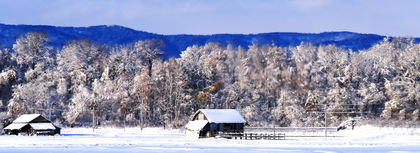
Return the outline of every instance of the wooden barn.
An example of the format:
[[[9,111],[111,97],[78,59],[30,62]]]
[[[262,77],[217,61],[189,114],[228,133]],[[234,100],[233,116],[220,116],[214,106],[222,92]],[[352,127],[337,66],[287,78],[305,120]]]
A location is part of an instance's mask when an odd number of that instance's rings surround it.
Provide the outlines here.
[[[51,135],[60,134],[60,132],[61,128],[60,128],[55,125],[50,121],[44,117],[39,114],[25,114],[21,116],[20,116],[9,125],[4,128],[4,132],[5,134],[14,135],[22,135],[20,134],[27,135]]]
[[[217,136],[223,134],[230,133],[243,134],[246,121],[240,112],[234,109],[199,109],[194,115],[192,119],[186,126],[186,132],[187,136],[192,137],[200,137],[198,138],[207,137],[212,137]]]

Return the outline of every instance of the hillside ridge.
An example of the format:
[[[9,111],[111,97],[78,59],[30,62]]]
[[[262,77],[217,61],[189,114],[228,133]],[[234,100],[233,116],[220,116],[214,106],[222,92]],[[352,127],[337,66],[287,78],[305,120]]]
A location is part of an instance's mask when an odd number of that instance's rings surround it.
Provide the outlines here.
[[[141,31],[117,25],[101,25],[85,27],[72,27],[41,25],[16,25],[0,24],[0,48],[11,48],[19,36],[31,31],[46,31],[50,40],[49,44],[58,50],[69,41],[77,39],[88,39],[99,44],[108,44],[112,46],[119,46],[133,43],[140,40],[152,39],[156,38],[164,41],[165,46],[161,49],[165,51],[167,57],[175,56],[179,57],[180,53],[189,46],[196,45],[203,45],[209,42],[217,42],[226,45],[231,44],[235,46],[241,46],[246,48],[255,41],[262,45],[270,45],[274,43],[279,46],[285,47],[296,46],[304,42],[309,42],[315,45],[326,45],[333,44],[343,48],[355,51],[367,49],[379,42],[383,40],[384,36],[373,34],[364,34],[345,31],[314,33],[278,32],[250,34],[222,34],[200,35],[188,34],[166,35]]]

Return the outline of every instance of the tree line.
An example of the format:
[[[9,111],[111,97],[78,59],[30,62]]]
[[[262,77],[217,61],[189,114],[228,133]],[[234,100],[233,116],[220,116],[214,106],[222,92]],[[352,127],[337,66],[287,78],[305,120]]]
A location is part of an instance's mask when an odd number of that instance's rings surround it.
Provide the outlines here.
[[[322,112],[339,112],[329,114],[327,124],[337,124],[350,117],[358,117],[373,120],[401,120],[405,122],[418,122],[420,114],[420,46],[411,39],[400,38],[386,39],[367,50],[355,51],[342,49],[333,45],[317,46],[307,43],[292,47],[279,47],[275,45],[261,45],[255,43],[247,48],[230,45],[226,46],[216,43],[208,43],[203,46],[190,46],[177,58],[172,57],[168,61],[161,58],[164,53],[160,48],[164,45],[162,41],[156,39],[139,41],[134,44],[115,47],[94,43],[88,40],[76,40],[69,42],[59,50],[48,46],[48,35],[43,32],[30,32],[17,39],[12,49],[0,49],[0,103],[3,122],[8,121],[25,113],[39,113],[49,117],[53,121],[65,126],[82,126],[91,125],[94,116],[96,125],[107,126],[120,126],[124,123],[129,126],[154,126],[183,127],[194,112],[203,108],[217,108],[238,109],[244,116],[250,126],[324,126],[325,117]]]

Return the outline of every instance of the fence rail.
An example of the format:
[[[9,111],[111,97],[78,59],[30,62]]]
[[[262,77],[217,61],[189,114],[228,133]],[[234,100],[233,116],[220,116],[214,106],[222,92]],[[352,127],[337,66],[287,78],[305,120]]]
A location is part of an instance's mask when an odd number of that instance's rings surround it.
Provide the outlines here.
[[[304,136],[311,137],[326,136],[326,131],[328,134],[328,136],[338,136],[337,129],[338,128],[332,127],[326,127],[328,128],[322,127],[276,127],[272,128],[262,127],[247,127],[244,129],[246,134],[247,133],[264,133],[262,134],[268,133],[266,134],[275,133],[285,133],[290,137],[300,137]]]
[[[285,133],[225,133],[221,135],[221,137],[231,139],[249,140],[284,140],[286,136]]]

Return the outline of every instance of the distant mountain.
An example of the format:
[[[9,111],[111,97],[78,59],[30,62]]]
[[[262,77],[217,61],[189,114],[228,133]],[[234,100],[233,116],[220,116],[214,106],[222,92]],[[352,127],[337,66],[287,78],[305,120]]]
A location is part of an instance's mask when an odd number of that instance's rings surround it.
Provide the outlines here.
[[[218,42],[225,45],[230,44],[247,48],[252,42],[256,41],[260,44],[272,44],[273,42],[277,45],[285,47],[298,45],[302,42],[310,42],[316,45],[321,45],[334,44],[343,48],[355,50],[355,51],[369,48],[373,45],[383,40],[384,36],[372,34],[362,34],[350,32],[326,32],[317,34],[297,33],[284,33],[280,32],[253,34],[225,34],[203,35],[165,35],[150,33],[142,31],[138,31],[128,28],[116,25],[112,26],[69,27],[64,27],[37,25],[12,25],[0,24],[0,48],[11,48],[19,36],[31,31],[46,31],[50,39],[49,45],[59,49],[67,42],[77,39],[88,39],[99,44],[108,44],[112,46],[116,46],[133,43],[139,40],[143,40],[156,38],[161,39],[166,43],[163,49],[166,53],[166,58],[173,56],[179,57],[180,53],[189,46],[196,45],[203,45],[208,42]]]

